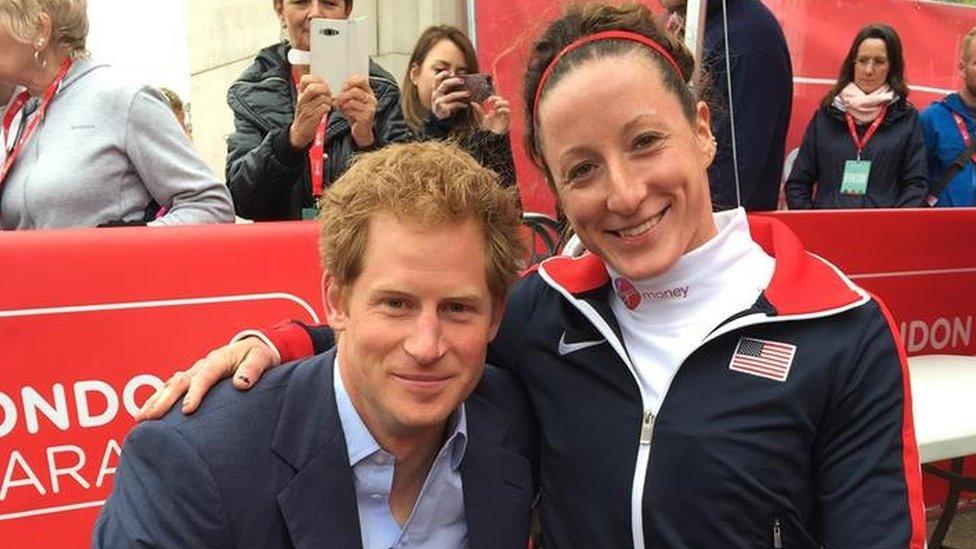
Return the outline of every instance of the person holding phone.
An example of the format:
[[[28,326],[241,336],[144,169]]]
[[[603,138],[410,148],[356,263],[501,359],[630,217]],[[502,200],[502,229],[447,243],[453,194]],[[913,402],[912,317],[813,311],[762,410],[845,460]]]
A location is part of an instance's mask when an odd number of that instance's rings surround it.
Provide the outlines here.
[[[883,305],[824,260],[804,250],[798,238],[781,221],[736,210],[713,213],[707,173],[717,149],[692,54],[641,4],[608,5],[594,2],[574,4],[534,42],[525,76],[526,144],[588,254],[549,258],[512,288],[498,334],[488,347],[488,362],[515,373],[527,390],[540,430],[540,513],[544,547],[632,547],[923,548],[925,527],[918,450],[914,438],[908,370],[894,324]],[[159,416],[188,388],[183,410],[193,410],[214,380],[233,374],[237,388],[253,387],[259,373],[279,360],[328,348],[326,330],[289,323],[261,335],[274,349],[253,336],[214,352],[185,373],[175,374],[165,389],[146,405]]]
[[[227,101],[235,116],[235,131],[229,136],[226,175],[238,216],[258,221],[313,218],[317,199],[326,187],[344,173],[354,153],[377,149],[388,143],[408,141],[412,138],[399,106],[399,90],[393,76],[371,60],[369,75],[352,75],[341,90],[332,90],[321,77],[309,74],[308,60],[294,54],[310,50],[310,22],[312,18],[347,19],[353,8],[353,0],[273,0],[273,5],[287,40],[261,50],[254,62],[229,89]]]
[[[494,91],[490,75],[479,74],[479,62],[473,44],[462,31],[452,26],[443,25],[429,27],[420,36],[411,55],[408,72],[403,81],[401,104],[407,123],[419,140],[436,139],[449,139],[456,142],[485,166],[499,174],[500,182],[507,187],[516,183],[516,177],[509,136],[510,122],[510,106],[508,101]]]
[[[885,24],[872,24],[861,29],[856,36],[842,64],[837,82],[824,98],[807,127],[798,155],[784,187],[789,209],[830,209],[920,207],[928,191],[927,166],[922,128],[918,112],[908,100],[909,89],[905,79],[905,65],[901,40],[893,28]]]

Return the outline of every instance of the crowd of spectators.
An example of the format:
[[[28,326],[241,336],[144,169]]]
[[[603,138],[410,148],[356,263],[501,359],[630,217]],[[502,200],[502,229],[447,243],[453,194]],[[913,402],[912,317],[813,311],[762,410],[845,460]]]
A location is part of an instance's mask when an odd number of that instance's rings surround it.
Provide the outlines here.
[[[354,0],[331,2],[272,1],[284,39],[261,50],[250,67],[231,85],[226,98],[234,116],[235,130],[227,139],[226,187],[220,184],[191,147],[189,120],[179,97],[169,90],[125,83],[115,69],[88,56],[85,46],[88,25],[85,0],[0,1],[0,104],[4,112],[0,220],[3,229],[140,224],[158,225],[233,221],[233,214],[256,221],[313,218],[322,190],[340,177],[355,154],[398,142],[436,140],[455,141],[508,186],[517,183],[509,134],[511,124],[509,102],[499,94],[473,101],[464,77],[481,71],[474,46],[461,30],[448,26],[430,27],[418,39],[400,87],[391,74],[371,60],[369,74],[350,77],[341,90],[332,90],[321,77],[310,73],[306,57],[292,55],[309,50],[309,21],[312,17],[349,18]],[[880,23],[864,27],[854,39],[836,80],[809,122],[795,161],[781,186],[786,136],[792,105],[792,67],[785,37],[774,16],[759,0],[708,1],[706,9],[703,60],[718,151],[709,171],[716,207],[741,206],[750,211],[776,209],[782,188],[789,209],[875,208],[976,205],[976,114],[976,44],[970,31],[959,54],[963,89],[932,104],[920,115],[910,101],[902,41],[893,27]],[[671,32],[682,33],[686,0],[663,0]]]

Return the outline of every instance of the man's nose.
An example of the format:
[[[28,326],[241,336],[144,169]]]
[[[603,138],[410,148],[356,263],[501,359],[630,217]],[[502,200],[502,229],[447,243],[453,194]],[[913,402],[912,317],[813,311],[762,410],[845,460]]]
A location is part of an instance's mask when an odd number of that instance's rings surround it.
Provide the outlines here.
[[[404,351],[419,364],[424,365],[432,363],[442,357],[445,351],[441,322],[436,311],[423,311],[417,318],[413,332],[404,340]]]

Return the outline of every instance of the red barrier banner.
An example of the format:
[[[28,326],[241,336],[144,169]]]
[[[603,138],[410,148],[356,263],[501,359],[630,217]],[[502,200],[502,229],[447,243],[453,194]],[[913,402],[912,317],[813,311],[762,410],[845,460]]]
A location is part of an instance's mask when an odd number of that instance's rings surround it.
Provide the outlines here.
[[[266,325],[288,317],[316,323],[322,317],[314,224],[286,223],[237,227],[53,231],[0,234],[0,450],[0,547],[89,547],[91,525],[110,490],[122,442],[140,405],[175,369],[185,367],[244,328]]]
[[[903,42],[908,82],[912,90],[910,100],[920,109],[961,86],[958,66],[962,36],[976,25],[976,7],[938,2],[911,0],[763,0],[781,23],[790,49],[794,73],[794,103],[786,147],[787,153],[799,147],[803,133],[817,106],[837,77],[842,62],[858,29],[873,22],[889,22],[899,33]],[[566,0],[524,0],[517,2],[499,2],[483,0],[476,3],[478,50],[482,65],[491,69],[499,91],[512,101],[513,121],[512,140],[523,203],[528,211],[554,212],[553,199],[539,171],[531,165],[522,146],[524,131],[522,107],[522,79],[532,40],[540,34],[546,23],[560,16]],[[653,11],[662,12],[658,0],[643,0]]]
[[[782,212],[767,214],[782,220],[798,234],[808,250],[830,260],[859,285],[883,299],[896,320],[909,356],[924,354],[976,355],[976,291],[976,209],[905,209],[901,210],[865,210]]]
[[[241,329],[271,324],[288,317],[317,323],[321,317],[316,224],[296,222],[235,226],[153,229],[143,228],[28,232],[0,234],[0,438],[0,538],[2,547],[86,547],[99,507],[110,492],[121,444],[137,409],[164,378],[224,342]],[[976,209],[772,213],[792,227],[812,251],[834,262],[860,284],[883,298],[892,310],[911,354],[976,354],[976,291]],[[928,502],[936,502],[942,487],[933,482],[925,486]]]

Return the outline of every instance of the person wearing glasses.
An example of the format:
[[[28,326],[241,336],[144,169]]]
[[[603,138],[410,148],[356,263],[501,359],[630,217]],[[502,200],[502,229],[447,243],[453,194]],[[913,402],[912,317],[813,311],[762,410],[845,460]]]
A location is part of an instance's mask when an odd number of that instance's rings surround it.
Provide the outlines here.
[[[789,209],[834,209],[915,207],[921,206],[928,188],[927,167],[922,131],[917,110],[907,99],[909,91],[904,74],[905,66],[900,37],[893,28],[884,24],[871,24],[859,31],[842,65],[838,81],[823,100],[808,126],[795,163],[785,185]]]

